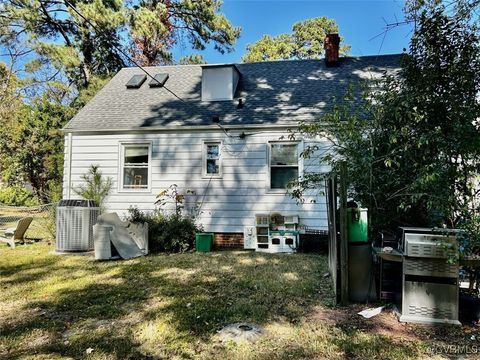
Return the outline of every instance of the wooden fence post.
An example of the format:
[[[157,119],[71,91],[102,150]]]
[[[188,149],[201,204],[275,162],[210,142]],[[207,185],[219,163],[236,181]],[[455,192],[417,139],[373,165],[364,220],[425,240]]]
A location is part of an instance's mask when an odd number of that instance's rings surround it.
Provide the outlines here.
[[[339,291],[339,280],[338,276],[339,272],[339,264],[337,230],[336,218],[337,204],[337,175],[331,174],[326,183],[326,190],[328,210],[329,242],[328,246],[329,264],[329,269],[333,284],[333,288],[335,296],[335,303],[337,304],[340,298]]]
[[[340,209],[339,207],[340,225],[340,281],[341,287],[340,291],[341,295],[341,304],[344,305],[348,304],[349,299],[348,282],[348,249],[347,226],[347,171],[346,162],[342,162],[340,165],[340,183],[339,200]]]

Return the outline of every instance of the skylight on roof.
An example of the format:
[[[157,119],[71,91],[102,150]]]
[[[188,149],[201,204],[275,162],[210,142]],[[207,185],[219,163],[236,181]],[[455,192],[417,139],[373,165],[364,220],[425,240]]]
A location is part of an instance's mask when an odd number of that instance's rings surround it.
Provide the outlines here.
[[[146,79],[146,75],[135,75],[126,83],[126,87],[129,88],[140,88],[140,86],[144,83]]]
[[[149,83],[149,86],[152,87],[161,87],[165,84],[169,77],[169,74],[167,73],[159,73],[154,76],[154,80],[153,78]]]

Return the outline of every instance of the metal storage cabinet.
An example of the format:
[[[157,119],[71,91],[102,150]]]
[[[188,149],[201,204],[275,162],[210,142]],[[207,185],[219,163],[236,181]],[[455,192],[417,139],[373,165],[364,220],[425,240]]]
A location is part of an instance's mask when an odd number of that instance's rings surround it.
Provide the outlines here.
[[[458,288],[457,284],[434,283],[421,281],[410,281],[406,280],[404,284],[402,314],[399,321],[410,322],[433,323],[447,323],[460,324],[458,320]]]
[[[440,229],[435,231],[431,229],[413,229],[403,228],[402,246],[404,255],[402,277],[402,313],[399,320],[405,322],[461,324],[458,320],[458,304],[459,300],[458,277],[458,263],[448,263],[448,257],[457,255],[457,244],[455,235],[443,233]]]

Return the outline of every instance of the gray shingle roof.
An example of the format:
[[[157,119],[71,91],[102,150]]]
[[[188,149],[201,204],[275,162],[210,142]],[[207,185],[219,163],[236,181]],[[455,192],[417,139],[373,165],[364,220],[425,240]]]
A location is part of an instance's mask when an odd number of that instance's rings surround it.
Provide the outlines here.
[[[401,55],[384,55],[352,58],[344,58],[338,67],[327,68],[323,60],[304,60],[282,61],[235,64],[243,76],[237,88],[236,97],[233,101],[201,102],[201,65],[149,67],[145,68],[152,76],[160,72],[170,74],[166,86],[185,101],[180,101],[163,88],[150,88],[147,81],[138,89],[128,89],[124,86],[133,75],[143,73],[140,69],[134,67],[121,69],[113,78],[65,127],[65,131],[84,130],[90,131],[101,130],[120,130],[146,128],[161,128],[172,126],[212,125],[212,116],[219,116],[222,123],[230,125],[255,124],[289,124],[304,120],[313,119],[330,107],[333,97],[341,98],[348,83],[356,80],[377,78],[386,72],[396,71],[400,66]],[[237,109],[239,96],[245,100],[243,109]]]

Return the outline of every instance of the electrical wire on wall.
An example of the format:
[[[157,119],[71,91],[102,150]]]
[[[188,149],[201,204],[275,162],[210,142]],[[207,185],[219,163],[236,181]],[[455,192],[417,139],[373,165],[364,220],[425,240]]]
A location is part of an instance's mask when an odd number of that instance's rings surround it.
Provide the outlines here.
[[[202,199],[202,200],[196,212],[195,218],[196,217],[197,217],[201,214],[201,210],[203,206],[207,193],[209,189],[210,184],[213,177],[213,176],[214,175],[210,176],[207,186],[205,189]]]
[[[222,145],[222,150],[223,150],[228,154],[233,157],[237,157],[247,150],[248,150],[247,142],[243,139],[239,137],[227,136],[225,140]]]

